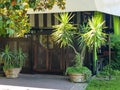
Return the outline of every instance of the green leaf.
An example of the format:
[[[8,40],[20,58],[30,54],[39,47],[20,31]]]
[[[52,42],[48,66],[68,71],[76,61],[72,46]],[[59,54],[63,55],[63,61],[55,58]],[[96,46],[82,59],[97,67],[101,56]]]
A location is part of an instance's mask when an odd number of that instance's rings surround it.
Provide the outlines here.
[[[0,16],[0,20],[4,19],[2,18],[4,17]]]
[[[0,3],[0,8],[4,8],[4,4]]]
[[[14,30],[10,28],[6,28],[7,32],[7,34],[11,35],[10,36],[14,34],[16,32]]]
[[[59,43],[61,47],[65,47],[69,45],[69,44],[73,44],[72,43],[73,40],[72,40],[76,30],[76,28],[71,22],[70,24],[70,20],[74,17],[73,16],[70,12],[70,14],[66,13],[63,13],[58,16],[54,16],[60,21],[60,24],[58,25],[56,25],[52,28],[56,28],[55,29],[52,35],[55,42],[56,41],[58,45]]]

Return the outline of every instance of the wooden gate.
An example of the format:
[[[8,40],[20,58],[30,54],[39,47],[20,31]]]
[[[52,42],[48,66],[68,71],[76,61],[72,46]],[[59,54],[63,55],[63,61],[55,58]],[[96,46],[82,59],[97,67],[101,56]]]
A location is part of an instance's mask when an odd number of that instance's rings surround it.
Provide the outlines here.
[[[33,72],[38,73],[36,72],[43,73],[53,73],[58,74],[56,73],[61,73],[65,72],[66,67],[70,65],[72,62],[73,64],[73,51],[69,52],[69,55],[67,51],[68,50],[62,49],[64,48],[59,48],[59,46],[54,43],[51,38],[51,32],[46,31],[48,32],[46,33],[47,32],[43,33],[33,34],[27,35],[27,38],[0,38],[0,49],[4,49],[7,44],[10,46],[10,49],[18,48],[21,47],[25,53],[26,53],[28,57],[27,56],[25,64],[22,70],[23,73],[31,73]]]
[[[19,47],[22,48],[23,52],[27,54],[27,57],[25,61],[25,65],[23,67],[22,72],[26,73],[30,73],[32,70],[32,65],[33,67],[32,62],[32,48],[31,50],[32,47],[31,40],[27,38],[0,38],[0,50],[4,49],[5,47],[5,45],[9,45],[11,50],[18,49]]]
[[[52,41],[51,37],[50,33],[51,35],[51,32],[47,31],[47,33],[45,32],[44,34],[44,32],[37,35],[33,35],[32,37],[34,42],[33,41],[34,51],[34,71],[38,72],[47,73],[59,73],[64,72],[66,67],[65,65],[66,61],[65,56],[65,50],[61,48],[58,47],[58,45],[54,45],[56,44]]]

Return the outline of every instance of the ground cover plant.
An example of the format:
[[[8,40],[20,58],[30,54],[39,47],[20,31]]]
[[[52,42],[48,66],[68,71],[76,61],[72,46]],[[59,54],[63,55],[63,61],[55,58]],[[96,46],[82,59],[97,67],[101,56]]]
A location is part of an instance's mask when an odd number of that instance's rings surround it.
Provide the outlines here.
[[[87,87],[86,90],[120,90],[120,86],[119,88],[120,82],[120,71],[116,70],[115,69],[113,74],[112,72],[112,77],[109,81],[109,78],[107,74],[107,72],[106,75],[105,74],[105,73],[103,75],[103,73],[97,77],[95,77],[89,82]],[[107,71],[101,71],[104,72],[105,72]]]

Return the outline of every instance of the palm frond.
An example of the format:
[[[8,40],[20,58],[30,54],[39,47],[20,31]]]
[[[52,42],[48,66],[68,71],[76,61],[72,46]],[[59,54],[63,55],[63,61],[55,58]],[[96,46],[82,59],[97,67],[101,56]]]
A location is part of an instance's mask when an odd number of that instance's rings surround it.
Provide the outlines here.
[[[94,17],[91,17],[93,18],[88,20],[88,24],[90,28],[90,29],[91,30],[86,33],[82,35],[82,38],[84,38],[84,41],[86,45],[87,45],[90,50],[92,50],[94,45],[95,42],[96,44],[96,48],[101,46],[101,45],[105,44],[106,39],[105,41],[106,35],[104,32],[102,32],[103,27],[104,29],[103,25],[105,22],[106,21],[102,21],[101,18],[102,17],[96,17],[98,16]]]
[[[73,24],[70,23],[70,21],[73,17],[74,15],[71,14],[73,13],[67,14],[69,13],[63,13],[65,14],[61,14],[58,16],[55,17],[60,21],[60,24],[58,25],[53,26],[54,30],[54,33],[53,31],[52,36],[55,42],[57,42],[58,45],[59,43],[61,47],[65,47],[69,44],[72,44],[73,39],[72,41],[76,28]]]

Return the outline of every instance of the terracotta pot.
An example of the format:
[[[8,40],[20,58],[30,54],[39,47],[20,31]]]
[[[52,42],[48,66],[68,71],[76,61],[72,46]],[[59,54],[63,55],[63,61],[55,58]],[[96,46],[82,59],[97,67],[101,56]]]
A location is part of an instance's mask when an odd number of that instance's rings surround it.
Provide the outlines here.
[[[12,68],[14,69],[10,69],[4,70],[5,76],[8,78],[17,78],[21,70],[21,68]]]
[[[83,74],[75,73],[71,73],[73,74],[69,74],[70,80],[73,82],[85,82],[86,80],[85,79],[85,75]]]

